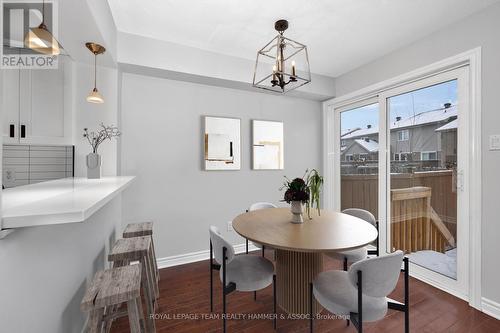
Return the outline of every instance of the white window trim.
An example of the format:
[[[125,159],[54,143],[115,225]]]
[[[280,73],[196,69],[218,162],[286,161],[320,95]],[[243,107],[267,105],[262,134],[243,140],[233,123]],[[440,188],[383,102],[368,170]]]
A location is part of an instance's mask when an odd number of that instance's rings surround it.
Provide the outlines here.
[[[340,182],[335,182],[335,176],[341,171],[333,169],[340,157],[340,145],[337,145],[334,139],[334,133],[340,133],[340,108],[355,108],[357,104],[369,105],[368,101],[378,101],[378,96],[381,92],[444,72],[467,65],[469,66],[470,103],[470,114],[471,150],[467,184],[469,188],[469,211],[470,219],[474,221],[470,226],[469,249],[469,304],[473,307],[482,311],[482,301],[481,280],[482,276],[481,253],[482,195],[481,148],[481,46],[418,69],[378,83],[348,94],[328,100],[323,103],[323,137],[325,186],[324,197],[325,208],[334,209],[340,209],[340,197],[333,194],[340,193]],[[387,130],[385,122],[381,120],[380,133]],[[385,154],[389,157],[390,151],[385,150],[380,153]],[[386,196],[385,192],[379,194]]]
[[[401,159],[401,157],[403,154],[406,155],[411,155],[414,153],[408,152],[402,152],[398,153],[395,153],[395,155],[398,155],[399,159],[398,161],[408,161],[408,159],[404,160]]]
[[[409,129],[402,129],[397,131],[397,141],[400,142],[409,141]],[[401,140],[400,137],[400,133],[402,134],[407,133],[406,138],[404,138],[406,136],[402,135],[403,138]]]
[[[423,151],[421,152],[420,153],[420,160],[423,161],[433,161],[439,159],[437,158],[438,156],[437,151]],[[434,153],[436,154],[436,158],[434,159],[428,159],[424,160],[423,158],[423,154],[432,154],[430,153]]]

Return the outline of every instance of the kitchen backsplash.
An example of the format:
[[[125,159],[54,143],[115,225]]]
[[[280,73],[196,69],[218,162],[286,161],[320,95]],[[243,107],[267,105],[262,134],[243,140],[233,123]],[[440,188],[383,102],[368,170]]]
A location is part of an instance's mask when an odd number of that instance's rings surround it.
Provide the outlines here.
[[[51,180],[69,177],[73,177],[74,173],[73,163],[74,150],[74,146],[46,146],[24,145],[3,145],[3,184],[6,188],[36,183]]]

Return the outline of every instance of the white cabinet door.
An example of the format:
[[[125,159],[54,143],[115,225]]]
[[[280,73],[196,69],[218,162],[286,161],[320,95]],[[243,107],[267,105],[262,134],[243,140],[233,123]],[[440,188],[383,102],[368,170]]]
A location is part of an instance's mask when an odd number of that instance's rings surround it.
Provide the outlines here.
[[[20,71],[16,69],[7,69],[3,71],[3,91],[2,106],[3,128],[3,143],[16,143],[19,139],[19,105],[20,97],[19,93],[20,77]]]
[[[71,110],[65,108],[66,104],[65,84],[71,85],[71,81],[66,82],[65,77],[65,57],[60,56],[58,69],[21,71],[20,126],[20,142],[27,144],[67,144],[71,143],[70,126],[70,114]]]

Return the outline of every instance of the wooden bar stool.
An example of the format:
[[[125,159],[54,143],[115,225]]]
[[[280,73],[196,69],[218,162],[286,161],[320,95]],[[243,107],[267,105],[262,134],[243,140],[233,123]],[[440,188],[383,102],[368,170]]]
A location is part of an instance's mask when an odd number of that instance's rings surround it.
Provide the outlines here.
[[[108,256],[108,260],[113,262],[113,267],[119,267],[127,265],[131,262],[139,261],[142,267],[141,282],[143,289],[147,313],[146,324],[148,332],[156,332],[154,317],[156,304],[156,300],[155,296],[158,292],[158,285],[156,279],[156,272],[153,265],[153,260],[151,246],[151,236],[145,236],[143,237],[126,238],[117,240],[114,245]]]
[[[81,310],[84,312],[89,312],[88,328],[90,333],[101,333],[106,324],[117,318],[128,315],[131,333],[141,333],[142,312],[142,307],[140,295],[141,279],[141,265],[131,265],[97,272],[91,284],[87,290],[81,302]],[[116,312],[105,315],[105,309],[117,306],[123,303],[127,303],[127,309],[120,312]]]
[[[152,253],[154,260],[154,267],[156,271],[157,280],[161,279],[160,278],[159,272],[156,259],[155,250],[153,239],[153,222],[144,222],[140,223],[129,223],[123,232],[123,238],[128,238],[146,236],[151,236],[151,241]],[[157,298],[160,296],[156,294]]]

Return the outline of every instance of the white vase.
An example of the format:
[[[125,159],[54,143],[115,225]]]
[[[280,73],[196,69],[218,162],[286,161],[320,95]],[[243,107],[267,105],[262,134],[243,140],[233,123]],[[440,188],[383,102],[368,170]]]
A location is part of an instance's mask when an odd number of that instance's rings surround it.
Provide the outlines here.
[[[101,176],[101,157],[99,154],[95,153],[91,153],[86,156],[87,172],[87,178],[90,179],[99,179]]]
[[[299,224],[304,222],[303,217],[303,203],[300,201],[292,201],[291,203],[292,221],[290,222],[294,223]]]

